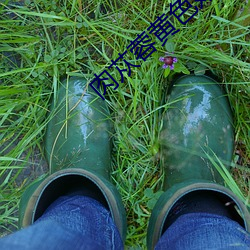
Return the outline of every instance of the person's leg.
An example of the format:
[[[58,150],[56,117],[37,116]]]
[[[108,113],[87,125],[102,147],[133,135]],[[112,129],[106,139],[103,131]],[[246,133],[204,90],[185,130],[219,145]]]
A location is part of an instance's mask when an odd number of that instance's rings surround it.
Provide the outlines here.
[[[148,228],[147,241],[148,249],[153,250],[158,243],[158,249],[226,249],[233,244],[242,244],[242,249],[250,243],[245,238],[250,229],[250,213],[242,200],[225,185],[225,181],[222,177],[222,173],[228,175],[233,154],[234,146],[234,134],[232,112],[225,93],[217,82],[210,77],[189,75],[178,78],[173,82],[171,91],[168,97],[169,106],[162,118],[163,122],[160,135],[161,153],[161,164],[164,170],[163,193],[157,202],[152,212]],[[201,213],[207,215],[200,217]],[[206,216],[211,213],[211,217]],[[195,217],[190,218],[191,214]]]
[[[87,87],[87,80],[81,77],[72,77],[62,82],[50,107],[51,118],[47,126],[44,140],[45,144],[45,155],[50,167],[50,173],[42,179],[37,180],[28,187],[23,194],[20,202],[19,217],[19,224],[20,228],[32,227],[17,234],[24,238],[28,237],[32,244],[43,245],[45,250],[49,245],[49,249],[121,249],[123,244],[119,240],[125,241],[126,233],[126,215],[120,194],[111,181],[111,169],[112,133],[113,125],[107,105]],[[82,197],[79,201],[63,202],[61,196],[78,195],[90,197],[95,200],[91,202]],[[46,211],[56,201],[61,203],[48,213]],[[30,249],[41,249],[41,247],[37,248]]]
[[[204,250],[209,249],[223,249],[227,250],[230,249],[245,250],[250,249],[250,234],[246,232],[244,228],[240,226],[237,222],[232,220],[227,217],[214,214],[202,213],[189,213],[180,216],[165,232],[160,239],[157,244],[155,248],[157,250],[163,250],[167,249],[176,250],[189,250],[200,249]]]
[[[50,206],[40,218],[32,225],[15,233],[0,239],[1,249],[10,250],[14,249],[16,250],[37,249],[42,250],[57,249],[64,250],[72,249],[76,250],[85,249],[102,249],[106,250],[111,249],[123,249],[123,243],[118,230],[114,223],[110,213],[101,203],[96,200],[89,197],[76,195],[78,196],[69,196],[61,197],[54,202]]]

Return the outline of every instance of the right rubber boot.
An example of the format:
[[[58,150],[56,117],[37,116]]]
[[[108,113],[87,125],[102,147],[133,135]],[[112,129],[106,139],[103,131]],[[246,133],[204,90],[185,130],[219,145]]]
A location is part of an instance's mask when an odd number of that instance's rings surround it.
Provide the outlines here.
[[[176,216],[177,211],[182,209],[182,200],[186,202],[194,198],[199,201],[199,194],[204,199],[208,196],[207,208],[205,210],[214,212],[213,208],[209,208],[209,202],[211,197],[215,198],[214,204],[222,204],[221,210],[225,210],[244,228],[248,231],[250,230],[250,216],[246,206],[234,193],[224,186],[224,180],[211,162],[212,158],[218,165],[218,162],[214,154],[224,163],[228,169],[232,159],[234,144],[234,134],[232,116],[231,110],[225,94],[214,80],[205,76],[191,76],[180,77],[173,85],[168,101],[170,105],[163,117],[163,126],[160,137],[161,143],[161,163],[164,168],[165,175],[164,180],[164,192],[157,202],[152,212],[148,227],[147,240],[148,249],[153,250],[162,235],[173,222],[173,215]],[[201,211],[204,211],[204,205]]]

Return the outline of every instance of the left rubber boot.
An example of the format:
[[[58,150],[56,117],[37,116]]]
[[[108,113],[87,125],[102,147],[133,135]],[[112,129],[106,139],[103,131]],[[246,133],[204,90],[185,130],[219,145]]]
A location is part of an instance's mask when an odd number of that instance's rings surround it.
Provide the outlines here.
[[[124,242],[126,235],[126,219],[125,210],[119,193],[110,180],[111,156],[111,147],[112,125],[108,108],[105,102],[97,96],[92,89],[88,89],[85,78],[73,77],[63,83],[58,90],[55,101],[53,100],[50,110],[50,120],[47,126],[45,138],[45,153],[50,169],[50,174],[29,187],[23,195],[20,204],[19,228],[25,227],[32,224],[41,216],[51,203],[61,196],[76,194],[85,195],[94,198],[103,204],[110,212]]]
[[[216,81],[206,76],[194,76],[190,75],[181,77],[175,81],[168,99],[169,106],[166,112],[163,116],[163,125],[160,136],[161,150],[161,163],[164,169],[164,192],[157,202],[152,212],[148,228],[147,241],[148,249],[153,250],[160,238],[171,224],[181,215],[187,213],[200,212],[216,214],[228,217],[236,221],[244,228],[248,231],[250,230],[250,215],[244,203],[230,190],[224,186],[224,181],[221,175],[212,163],[219,164],[218,159],[224,163],[226,168],[229,170],[232,158],[234,146],[234,135],[232,115],[228,100],[224,92]]]

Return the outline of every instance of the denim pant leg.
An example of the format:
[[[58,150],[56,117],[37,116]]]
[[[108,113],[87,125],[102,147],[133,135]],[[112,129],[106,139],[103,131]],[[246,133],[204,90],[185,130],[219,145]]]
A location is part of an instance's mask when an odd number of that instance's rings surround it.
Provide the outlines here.
[[[118,250],[123,249],[123,244],[118,230],[114,223],[109,211],[98,202],[91,198],[83,196],[74,196],[70,197],[61,197],[52,204],[43,215],[32,225],[15,233],[0,239],[0,249],[7,250],[68,250],[74,249],[75,250],[110,250],[108,249]]]
[[[157,244],[155,249],[158,250],[168,249],[171,250],[193,250],[198,249],[202,250],[211,249],[220,249],[229,250],[233,249],[242,250],[250,250],[250,234],[245,231],[238,223],[225,217],[213,214],[201,213],[191,213],[180,216],[165,232],[162,236]]]

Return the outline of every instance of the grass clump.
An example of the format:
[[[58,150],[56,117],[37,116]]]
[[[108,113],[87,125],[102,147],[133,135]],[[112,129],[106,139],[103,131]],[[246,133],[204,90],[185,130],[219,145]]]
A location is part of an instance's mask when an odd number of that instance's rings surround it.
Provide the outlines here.
[[[6,225],[16,225],[19,198],[27,184],[38,175],[36,169],[40,167],[43,156],[42,141],[47,121],[46,116],[50,99],[56,94],[59,82],[66,77],[74,75],[85,76],[90,82],[95,73],[99,74],[117,58],[141,32],[145,31],[156,18],[163,13],[169,13],[169,1],[124,1],[92,0],[88,1],[62,0],[11,1],[5,0],[0,3],[0,112],[1,116],[0,121],[0,198],[0,227],[2,235],[14,229]],[[165,74],[158,59],[171,49],[181,66],[175,70],[186,73],[193,72],[198,74],[210,71],[216,75],[225,87],[233,109],[236,135],[235,140],[235,154],[233,166],[233,175],[245,198],[250,197],[249,182],[250,175],[249,98],[250,69],[249,54],[249,15],[246,11],[249,7],[244,0],[207,1],[194,18],[184,26],[174,18],[169,19],[180,31],[169,40],[165,47],[154,36],[150,36],[155,43],[157,51],[145,61],[139,60],[130,51],[125,57],[126,61],[141,66],[132,68],[131,76],[124,72],[124,81],[117,90],[108,89],[106,99],[112,112],[115,127],[113,157],[113,179],[122,196],[127,214],[128,226],[127,247],[145,249],[146,228],[151,211],[157,197],[161,194],[162,170],[159,164],[159,142],[158,137],[161,125],[160,113],[168,108],[168,104],[163,102],[165,90],[173,77],[173,71]],[[114,66],[109,72],[120,83],[121,76]],[[126,64],[120,61],[116,64],[122,68],[126,68]],[[29,174],[23,175],[28,165],[32,170]],[[192,10],[187,14],[192,16]],[[198,6],[194,1],[189,1]]]

